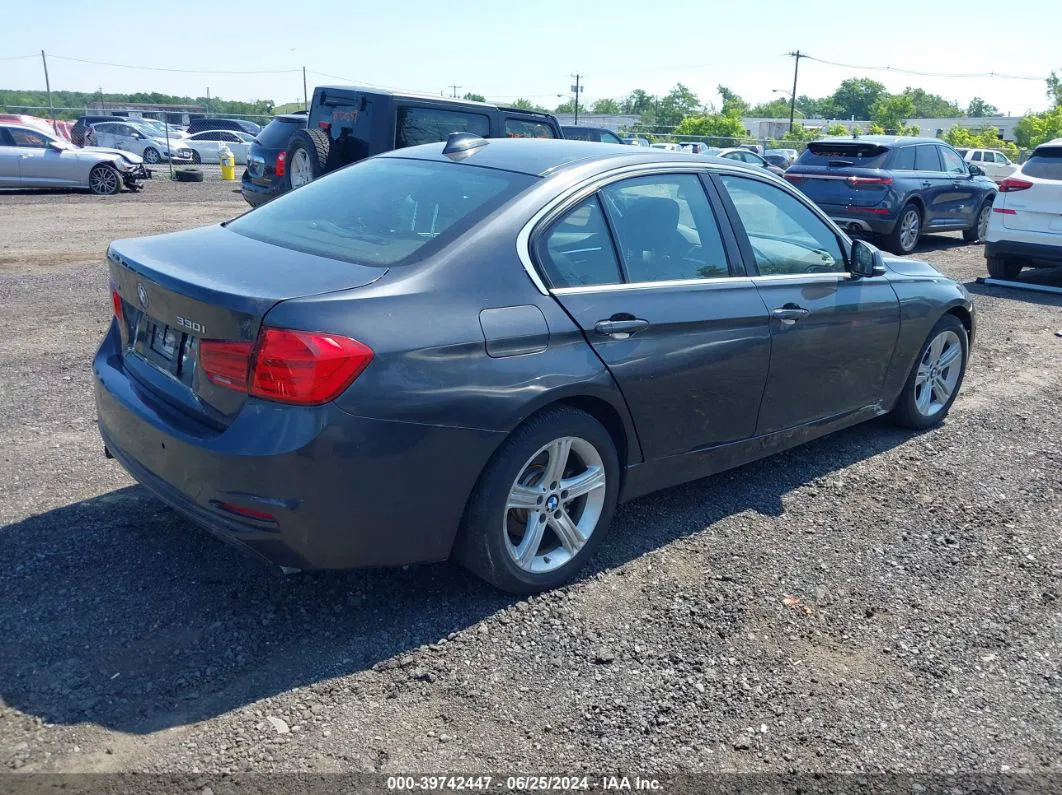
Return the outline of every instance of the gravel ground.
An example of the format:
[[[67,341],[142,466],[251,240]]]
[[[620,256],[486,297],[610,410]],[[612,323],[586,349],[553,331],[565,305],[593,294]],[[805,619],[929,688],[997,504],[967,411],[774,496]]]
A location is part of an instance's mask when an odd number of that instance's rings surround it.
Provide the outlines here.
[[[4,229],[0,260],[0,561],[0,766],[19,771],[146,771],[150,772],[335,771],[757,771],[1062,772],[1062,603],[1059,599],[1062,447],[1062,317],[1059,298],[978,287],[983,251],[951,237],[932,238],[918,253],[975,291],[981,329],[962,394],[945,426],[921,436],[873,422],[738,470],[638,500],[620,509],[609,542],[579,582],[553,593],[521,601],[496,593],[451,565],[287,577],[213,540],[152,499],[103,454],[94,421],[89,362],[110,315],[102,253],[110,239],[199,225],[237,214],[245,208],[232,183],[177,184],[158,180],[137,196],[0,195]]]

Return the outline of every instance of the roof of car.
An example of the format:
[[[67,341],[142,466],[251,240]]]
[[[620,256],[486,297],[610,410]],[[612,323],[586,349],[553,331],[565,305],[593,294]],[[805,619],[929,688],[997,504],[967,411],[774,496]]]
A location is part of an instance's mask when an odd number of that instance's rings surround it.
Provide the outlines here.
[[[609,161],[623,157],[629,165],[651,162],[671,162],[703,164],[717,162],[728,166],[741,165],[735,161],[707,157],[686,152],[567,139],[491,138],[485,144],[460,155],[460,161],[478,166],[534,175],[543,176],[593,161]],[[451,156],[443,155],[444,143],[433,143],[391,151],[379,156],[384,157],[412,158],[447,162]]]
[[[936,138],[889,135],[861,135],[859,136],[845,136],[829,137],[811,142],[812,144],[823,143],[838,143],[842,142],[869,143],[889,147],[901,146],[917,144],[934,143],[941,144],[946,142]]]

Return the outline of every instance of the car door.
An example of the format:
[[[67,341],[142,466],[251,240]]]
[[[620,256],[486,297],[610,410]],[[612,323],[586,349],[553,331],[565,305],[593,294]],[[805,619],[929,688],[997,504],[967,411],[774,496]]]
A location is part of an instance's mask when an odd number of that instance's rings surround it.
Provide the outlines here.
[[[145,148],[145,143],[133,127],[127,124],[123,124],[119,123],[114,125],[115,129],[115,147],[121,150],[137,154],[142,156]]]
[[[11,136],[8,128],[0,127],[0,186],[11,187],[19,185],[20,178],[19,165],[19,152]]]
[[[841,415],[878,403],[899,330],[899,301],[886,278],[856,278],[846,271],[845,243],[821,215],[790,191],[755,176],[721,174],[715,177],[728,204],[747,266],[769,312],[772,344],[770,370],[760,408],[756,435],[770,434],[813,421]]]
[[[941,198],[946,210],[949,223],[952,227],[969,227],[975,223],[984,192],[979,183],[974,181],[963,158],[949,146],[939,145],[944,172],[950,179],[951,190],[943,193]],[[991,157],[993,153],[987,151],[985,155]]]
[[[557,299],[582,330],[594,350],[611,371],[631,411],[646,459],[660,459],[750,437],[755,431],[756,415],[767,373],[770,354],[769,318],[762,300],[734,257],[734,234],[719,220],[698,173],[688,170],[683,173],[658,173],[612,181],[567,211],[540,236],[534,249]]]
[[[75,178],[78,171],[76,159],[71,152],[52,149],[49,145],[51,139],[39,131],[13,127],[8,130],[18,152],[19,184],[25,187],[60,187],[81,184],[80,180]]]
[[[952,222],[949,214],[948,201],[953,179],[950,174],[944,172],[939,147],[933,144],[921,144],[914,147],[914,176],[920,186],[918,192],[923,201],[925,212],[922,225],[924,230],[949,226]]]
[[[114,123],[105,122],[91,125],[88,129],[91,129],[91,137],[95,146],[112,148],[115,146]]]
[[[194,134],[187,142],[199,153],[202,162],[207,163],[217,163],[219,160],[219,144],[222,133],[217,131],[208,131]]]
[[[240,133],[230,132],[222,133],[222,139],[233,153],[236,164],[241,165],[246,164],[247,157],[249,152],[250,144],[244,140]]]

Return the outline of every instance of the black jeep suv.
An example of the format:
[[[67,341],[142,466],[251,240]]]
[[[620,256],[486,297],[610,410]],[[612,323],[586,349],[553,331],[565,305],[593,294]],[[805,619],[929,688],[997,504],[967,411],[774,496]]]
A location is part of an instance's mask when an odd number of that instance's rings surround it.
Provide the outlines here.
[[[314,92],[306,128],[295,132],[287,149],[285,189],[297,188],[328,172],[373,155],[399,148],[444,141],[454,132],[470,132],[482,137],[564,138],[557,120],[550,114],[496,106],[490,104],[358,87],[317,87]]]
[[[287,190],[285,173],[287,150],[296,131],[305,129],[307,122],[306,111],[294,113],[277,115],[265,126],[252,143],[247,157],[247,167],[242,178],[242,194],[247,202],[253,207],[259,206]]]

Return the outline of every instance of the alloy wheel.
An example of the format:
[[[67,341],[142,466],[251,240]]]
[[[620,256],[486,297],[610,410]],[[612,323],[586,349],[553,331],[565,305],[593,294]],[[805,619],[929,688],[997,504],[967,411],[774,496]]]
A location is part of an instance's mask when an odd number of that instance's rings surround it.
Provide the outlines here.
[[[917,210],[910,208],[904,214],[901,219],[900,236],[900,242],[905,252],[911,252],[915,247],[918,240],[920,229],[920,217]]]
[[[90,173],[89,184],[90,189],[94,194],[103,195],[109,195],[115,193],[118,187],[118,175],[113,169],[106,167],[97,167]]]
[[[150,164],[156,164],[160,162],[161,158],[159,152],[150,146],[144,152],[144,161]]]
[[[304,148],[299,148],[295,150],[289,169],[291,187],[294,189],[309,183],[313,180],[313,175],[312,168],[308,152]]]
[[[936,336],[928,346],[919,364],[915,379],[915,406],[919,413],[927,417],[934,416],[945,407],[955,391],[962,371],[963,357],[962,343],[958,335],[953,330],[945,330]]]
[[[977,231],[978,240],[983,240],[986,238],[992,210],[991,205],[985,205],[982,209],[978,218]]]
[[[515,564],[524,571],[536,574],[552,572],[572,560],[585,545],[596,528],[604,507],[606,494],[606,473],[601,455],[592,444],[578,437],[561,437],[542,447],[528,459],[510,489],[502,523],[505,546]]]

